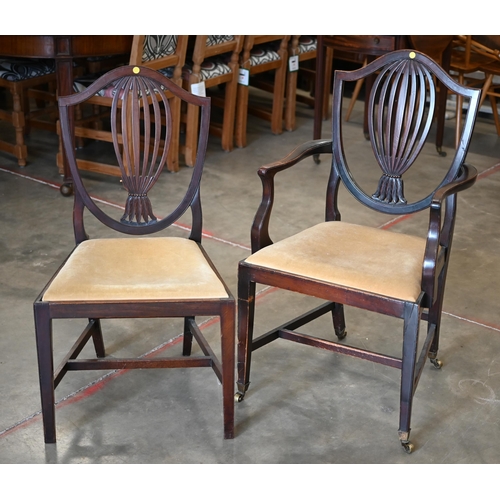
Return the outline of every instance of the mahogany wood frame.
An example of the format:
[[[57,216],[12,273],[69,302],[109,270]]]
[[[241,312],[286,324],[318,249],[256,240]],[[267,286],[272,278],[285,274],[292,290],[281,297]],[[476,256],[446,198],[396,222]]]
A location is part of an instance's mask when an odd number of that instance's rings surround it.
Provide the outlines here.
[[[189,238],[197,243],[205,258],[216,274],[220,276],[201,245],[202,233],[202,218],[200,194],[200,183],[207,145],[210,116],[210,99],[191,95],[159,73],[148,68],[126,66],[110,71],[81,93],[59,98],[59,104],[63,142],[75,188],[73,219],[76,247],[88,238],[84,225],[84,214],[85,208],[102,223],[110,228],[127,235],[146,236],[156,233],[170,226],[189,209],[193,219],[192,228]],[[115,301],[45,301],[43,297],[50,284],[64,266],[64,263],[40,294],[34,304],[34,311],[45,443],[56,442],[55,409],[55,389],[67,372],[75,370],[97,370],[142,368],[211,367],[222,384],[223,402],[224,439],[234,438],[234,353],[235,301],[226,285],[227,298],[210,299]],[[141,79],[149,85],[147,95],[156,94],[150,90],[164,88],[163,94],[164,102],[169,100],[164,96],[167,92],[200,108],[200,132],[197,159],[187,191],[177,207],[167,216],[152,222],[132,224],[126,221],[114,219],[100,209],[86,190],[75,159],[70,118],[72,109],[93,96],[98,90],[122,78]],[[106,358],[100,320],[104,318],[140,318],[183,317],[184,324],[183,357],[153,359],[116,359]],[[53,320],[64,318],[88,318],[88,325],[55,371],[52,343]],[[194,320],[196,316],[216,316],[220,317],[221,339],[221,356],[219,361]],[[91,338],[94,344],[97,359],[76,359]],[[193,337],[199,344],[204,356],[190,356]],[[130,133],[137,143],[140,135],[139,120],[135,119]],[[114,99],[112,111],[118,105],[118,99]]]
[[[464,163],[477,112],[480,92],[457,84],[433,61],[422,53],[402,49],[383,56],[357,71],[336,71],[334,79],[333,124],[333,139],[319,139],[310,141],[298,147],[282,160],[262,167],[258,171],[263,187],[262,200],[255,217],[251,232],[252,253],[273,244],[268,230],[274,201],[274,178],[278,173],[319,154],[333,154],[332,166],[327,189],[325,221],[341,221],[341,215],[336,201],[341,182],[360,203],[371,208],[394,216],[427,210],[429,214],[427,241],[422,268],[421,293],[415,302],[383,296],[242,261],[239,265],[238,298],[238,310],[237,401],[242,401],[249,387],[252,352],[279,338],[368,360],[401,369],[399,437],[405,451],[412,452],[413,444],[409,441],[411,413],[414,394],[427,356],[438,369],[442,364],[437,360],[442,303],[456,216],[457,193],[473,185],[478,174],[475,168]],[[342,142],[342,98],[344,82],[362,79],[399,63],[407,64],[409,57],[420,68],[426,68],[428,79],[423,87],[434,85],[432,74],[449,89],[470,100],[460,143],[447,173],[440,184],[427,196],[416,202],[408,203],[388,203],[369,196],[357,185],[345,157]],[[323,338],[316,338],[300,333],[297,329],[324,314],[332,314],[334,331],[340,342],[346,335],[344,305],[355,307],[403,319],[402,357],[398,358],[349,346]],[[325,304],[267,332],[253,339],[256,283],[292,291],[326,300]],[[383,103],[396,114],[406,113],[408,102],[393,95]],[[382,117],[374,112],[374,95],[383,84],[375,81],[368,107],[370,117],[374,117],[380,129]],[[419,324],[421,319],[427,321],[427,333],[422,349],[418,353]],[[428,128],[421,136],[402,140],[413,141],[417,148],[421,147],[427,136]],[[431,108],[435,106],[436,93],[431,95]],[[402,69],[400,73],[396,69],[394,81],[406,71]],[[372,135],[372,147],[377,149]]]

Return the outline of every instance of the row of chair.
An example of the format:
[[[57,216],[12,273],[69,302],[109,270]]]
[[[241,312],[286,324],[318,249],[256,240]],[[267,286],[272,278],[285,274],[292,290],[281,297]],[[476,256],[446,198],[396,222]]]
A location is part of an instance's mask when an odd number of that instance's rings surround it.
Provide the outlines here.
[[[210,99],[188,92],[173,82],[175,78],[142,66],[124,66],[110,71],[79,93],[59,98],[62,137],[75,188],[73,217],[76,246],[34,303],[34,311],[45,442],[56,442],[55,388],[69,371],[147,368],[211,367],[222,384],[224,437],[229,440],[235,436],[235,400],[242,401],[250,385],[250,366],[257,350],[280,339],[375,362],[401,370],[399,438],[404,450],[411,453],[410,424],[414,394],[427,358],[438,369],[442,363],[437,359],[442,305],[457,208],[457,193],[473,185],[478,171],[464,163],[478,109],[480,91],[456,84],[433,60],[418,51],[402,50],[389,53],[356,71],[336,71],[333,85],[332,138],[308,141],[283,159],[258,169],[263,186],[262,197],[251,231],[252,255],[239,263],[237,313],[235,299],[203,248],[200,185],[210,126]],[[76,157],[69,114],[97,97],[110,94],[111,136],[123,185],[128,194],[121,220],[102,210],[84,182]],[[316,225],[275,243],[270,234],[275,175],[317,155],[331,155],[332,161],[326,194],[325,219]],[[145,356],[134,358],[106,357],[101,319],[184,317],[182,354],[174,357]],[[153,210],[151,190],[177,180],[173,175],[156,182],[168,160],[168,144],[174,142],[172,117],[174,106],[193,106],[199,118],[199,129],[194,166],[186,193],[170,214],[159,219]],[[419,162],[436,110],[436,83],[441,81],[468,104],[460,142],[452,160],[435,154],[432,166],[427,153]],[[346,345],[345,306],[399,318],[404,323],[398,345],[401,356],[368,350],[362,345]],[[253,335],[257,283],[326,300],[324,304],[258,336]],[[342,138],[345,85],[376,75],[369,97],[369,135],[372,147],[359,165],[363,148],[348,149]],[[341,221],[340,206],[349,206],[339,193],[341,183],[364,208],[380,212],[390,219],[428,211],[428,229],[418,236],[419,223],[408,234]],[[82,318],[87,326],[58,366],[54,370],[53,325],[54,319]],[[110,228],[126,235],[121,237],[89,239],[85,226],[85,209]],[[220,318],[221,348],[212,349],[195,317]],[[189,238],[156,235],[173,224],[187,211],[192,211],[192,227]],[[301,327],[325,314],[331,315],[334,329],[321,337],[305,333]],[[79,355],[92,338],[97,359],[81,359]],[[235,357],[235,316],[238,320],[238,353]],[[418,340],[421,321],[427,324],[423,342]],[[193,338],[200,347],[192,352]]]
[[[295,128],[295,98],[298,66],[290,71],[289,58],[297,55],[297,62],[316,57],[316,41],[314,37],[282,35],[136,35],[133,39],[131,52],[127,61],[130,65],[140,65],[164,72],[173,82],[191,92],[212,97],[212,104],[220,108],[222,116],[218,122],[213,113],[210,132],[220,137],[223,151],[231,151],[234,146],[246,147],[247,117],[248,112],[270,121],[273,134],[283,133],[283,123],[288,131]],[[20,166],[26,165],[27,151],[24,136],[30,125],[36,126],[30,108],[30,98],[37,97],[37,102],[42,103],[48,97],[55,104],[55,74],[53,61],[17,61],[15,74],[0,70],[0,84],[11,89],[14,111],[1,113],[0,118],[11,122],[16,129],[15,145],[3,148],[17,157]],[[192,105],[180,109],[178,99],[171,108],[172,129],[173,139],[167,165],[168,170],[178,171],[180,159],[191,168],[195,163],[198,132],[198,117]],[[89,140],[110,141],[109,131],[102,124],[111,102],[107,95],[95,97],[89,104],[91,110],[77,110],[75,136],[80,145]],[[96,66],[95,61],[84,61],[76,77],[75,90],[82,89],[99,75],[87,74],[89,69],[110,69],[110,66]],[[79,159],[80,168],[118,176],[117,167],[83,158]],[[263,106],[251,100],[250,86],[272,94],[272,108]],[[38,87],[43,84],[52,86],[52,93],[41,95]],[[25,70],[29,68],[44,68],[43,76]],[[57,162],[59,170],[63,170],[62,150],[58,153]],[[56,116],[52,115],[51,127],[55,129]],[[113,58],[110,63],[118,64]]]

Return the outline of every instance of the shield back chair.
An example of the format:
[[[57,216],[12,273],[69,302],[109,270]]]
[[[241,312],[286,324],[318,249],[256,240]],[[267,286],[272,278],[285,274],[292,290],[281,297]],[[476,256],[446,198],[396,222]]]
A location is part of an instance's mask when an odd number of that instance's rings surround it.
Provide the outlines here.
[[[237,88],[238,82],[239,57],[243,44],[244,35],[197,35],[194,44],[192,57],[187,59],[183,74],[184,88],[193,92],[199,92],[200,83],[203,88],[201,95],[207,95],[211,97],[213,106],[222,109],[222,121],[215,119],[213,111],[210,128],[210,133],[221,138],[221,145],[223,150],[228,152],[233,150],[234,144],[234,130]],[[193,166],[195,162],[199,120],[196,107],[188,106],[185,115],[185,144],[183,145],[185,162],[187,166]]]
[[[248,85],[239,83],[237,97],[235,133],[235,141],[238,148],[246,147],[247,137],[247,118],[249,113],[270,122],[272,133],[278,135],[282,133],[283,129],[286,78],[288,62],[288,45],[291,35],[246,35],[240,60],[240,68],[249,72]],[[268,106],[264,103],[251,98],[248,87],[253,87],[270,93],[272,97],[272,104]]]
[[[63,377],[71,370],[109,370],[113,369],[211,367],[222,384],[224,438],[233,438],[234,416],[234,345],[235,301],[201,245],[202,229],[200,183],[207,145],[210,115],[210,99],[191,95],[159,72],[139,66],[123,66],[107,73],[82,92],[58,99],[63,142],[75,187],[73,217],[76,246],[34,303],[34,312],[45,441],[49,443],[56,440],[54,391]],[[123,215],[116,218],[98,206],[87,190],[75,157],[73,142],[69,126],[70,109],[80,105],[111,85],[115,90],[111,105],[111,116],[113,143],[124,186],[128,194]],[[161,218],[155,215],[149,194],[151,189],[164,185],[165,177],[156,183],[166,162],[171,135],[172,119],[170,94],[200,108],[200,131],[197,161],[187,188],[178,205],[168,214]],[[123,358],[106,357],[101,322],[102,318],[164,318],[169,317],[184,318],[183,356]],[[53,351],[53,320],[62,318],[83,318],[88,325],[55,371]],[[216,355],[197,323],[196,316],[220,317],[221,340],[220,357]],[[188,238],[157,235],[174,224],[188,209],[192,215],[192,229]],[[89,239],[83,222],[91,215],[105,226],[124,236]],[[79,355],[90,338],[95,344],[96,359],[79,359]],[[202,354],[191,356],[193,336],[199,344]]]
[[[477,176],[477,169],[464,163],[477,113],[480,91],[459,85],[430,58],[416,51],[400,50],[382,56],[363,68],[353,71],[336,71],[334,75],[332,140],[322,139],[310,141],[297,148],[281,161],[260,168],[258,172],[263,185],[263,196],[251,230],[252,255],[239,263],[238,312],[237,401],[242,401],[250,384],[250,365],[256,350],[277,339],[284,339],[401,369],[399,438],[405,450],[411,453],[410,425],[413,397],[427,357],[438,369],[442,364],[437,358],[443,296],[454,228],[458,192],[472,186]],[[274,176],[314,155],[332,153],[332,165],[326,191],[326,221],[274,243],[269,233],[271,214],[274,201]],[[426,184],[427,191],[422,193],[417,179],[427,178],[429,155],[419,158],[431,125],[436,104],[435,80],[444,82],[450,91],[456,92],[469,102],[460,143],[453,160],[435,156],[432,171],[437,188]],[[403,319],[401,356],[379,354],[359,347],[346,345],[345,305]],[[326,300],[325,304],[255,338],[253,334],[256,284],[275,287]],[[369,98],[369,133],[373,154],[361,161],[358,150],[351,156],[347,156],[342,134],[343,84],[365,78],[377,73]],[[342,221],[338,201],[339,188],[342,184],[362,206],[393,218],[425,211],[430,215],[427,234],[416,236]],[[327,313],[332,313],[334,330],[338,340],[334,342],[330,333],[322,337],[299,332],[302,326]],[[420,319],[427,321],[426,341],[418,345]],[[409,167],[419,168],[406,176]]]
[[[27,147],[25,141],[25,136],[29,131],[30,127],[34,127],[56,131],[57,110],[55,89],[56,81],[55,64],[53,60],[0,58],[0,86],[8,90],[10,95],[6,96],[4,109],[0,109],[0,119],[13,125],[14,133],[12,141],[0,140],[0,150],[16,156],[19,166],[26,166],[28,155]],[[33,107],[36,102],[37,106]]]
[[[182,88],[182,68],[185,62],[188,35],[134,35],[129,60],[129,65],[138,65],[156,70],[169,77],[176,84]],[[76,109],[75,134],[76,140],[89,140],[111,143],[113,139],[109,128],[109,111],[112,101],[113,89],[102,90],[102,95],[95,96],[87,101],[84,109]],[[170,107],[172,124],[171,135],[171,143],[167,163],[167,170],[177,172],[179,168],[180,103],[179,99],[167,90],[167,96],[173,100]],[[80,169],[118,177],[122,175],[118,165],[109,163],[101,158],[97,161],[88,153],[86,148],[80,148],[81,152],[77,160]],[[82,90],[90,83],[96,79],[98,75],[85,75],[76,79],[76,90]],[[61,140],[57,163],[61,173],[63,166],[62,155],[63,155]]]

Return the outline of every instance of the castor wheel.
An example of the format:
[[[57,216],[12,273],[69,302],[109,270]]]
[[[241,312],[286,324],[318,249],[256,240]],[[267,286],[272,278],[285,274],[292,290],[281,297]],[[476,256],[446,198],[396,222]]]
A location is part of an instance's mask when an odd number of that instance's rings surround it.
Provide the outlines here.
[[[60,188],[60,192],[63,196],[68,197],[72,195],[73,193],[73,188],[72,184],[66,183],[64,184],[62,184]]]
[[[234,398],[236,403],[242,402],[244,399],[245,394],[239,391],[235,394]]]
[[[435,368],[437,369],[441,369],[443,365],[443,362],[435,358],[434,359],[430,359],[430,361]]]
[[[407,454],[411,454],[414,450],[414,445],[409,441],[401,441],[401,445],[402,445],[404,450]]]
[[[336,336],[337,336],[338,340],[342,340],[346,337],[347,333],[347,331],[345,328],[339,332],[335,332]]]

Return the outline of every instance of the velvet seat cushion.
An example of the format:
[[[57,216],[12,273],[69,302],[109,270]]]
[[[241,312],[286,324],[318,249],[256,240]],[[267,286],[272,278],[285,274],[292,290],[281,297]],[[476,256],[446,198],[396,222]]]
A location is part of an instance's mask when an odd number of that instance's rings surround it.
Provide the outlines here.
[[[247,263],[346,287],[406,301],[416,301],[421,292],[421,279],[426,239],[353,224],[335,221],[322,223],[262,249],[246,259]]]
[[[44,294],[43,300],[60,302],[73,301],[105,301],[189,299],[211,299],[224,298],[228,296],[222,283],[206,260],[197,243],[186,238],[161,237],[157,238],[122,238],[89,240],[81,243],[74,251]]]

